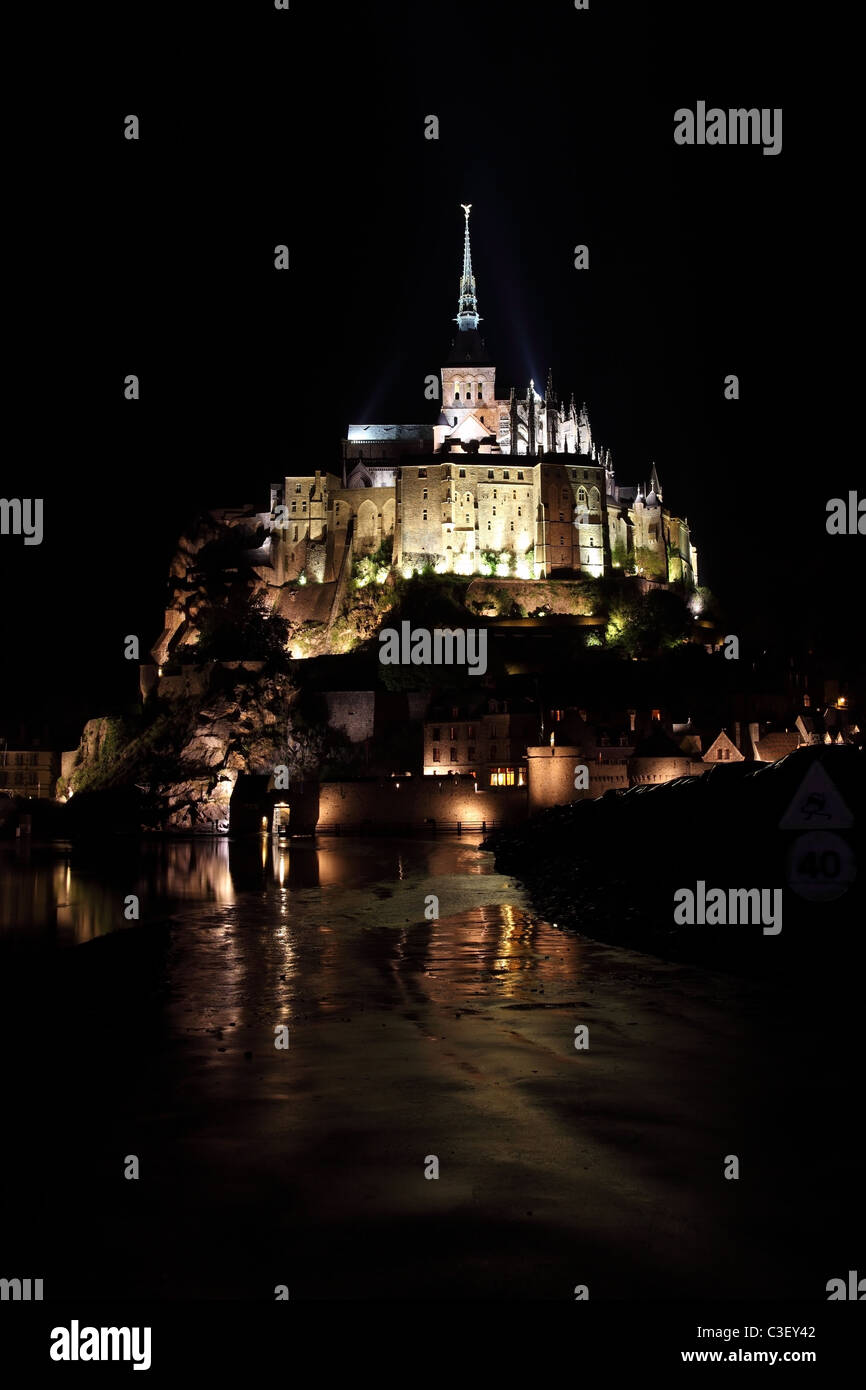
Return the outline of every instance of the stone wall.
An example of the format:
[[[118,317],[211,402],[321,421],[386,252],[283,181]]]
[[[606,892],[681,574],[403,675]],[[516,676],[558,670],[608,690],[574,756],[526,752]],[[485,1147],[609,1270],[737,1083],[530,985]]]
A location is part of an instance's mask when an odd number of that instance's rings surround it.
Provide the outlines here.
[[[329,691],[324,693],[328,709],[328,723],[330,727],[342,731],[352,743],[359,743],[374,736],[375,691]]]
[[[319,790],[318,832],[333,829],[338,825],[356,826],[365,821],[384,826],[405,826],[407,830],[422,830],[431,819],[443,825],[461,821],[468,825],[516,823],[525,818],[527,806],[525,788],[474,791],[473,779],[419,777],[404,777],[373,782],[349,782],[323,783]]]

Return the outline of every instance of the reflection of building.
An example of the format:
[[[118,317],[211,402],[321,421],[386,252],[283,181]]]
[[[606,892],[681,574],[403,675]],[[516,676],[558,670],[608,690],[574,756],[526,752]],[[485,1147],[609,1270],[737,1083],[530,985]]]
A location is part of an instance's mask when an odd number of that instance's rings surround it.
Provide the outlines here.
[[[0,752],[0,793],[15,797],[53,798],[59,773],[59,756],[56,752],[38,747],[26,749],[10,749],[4,744]]]
[[[369,554],[385,544],[387,560],[405,571],[431,565],[442,572],[489,573],[493,569],[528,579],[581,573],[596,577],[620,567],[660,581],[697,581],[697,557],[686,522],[665,510],[654,464],[644,485],[626,487],[616,483],[611,452],[594,441],[586,407],[557,398],[550,374],[543,396],[531,380],[525,392],[497,396],[496,373],[481,333],[470,247],[467,207],[456,335],[438,379],[431,376],[429,398],[440,401],[438,418],[426,424],[352,424],[343,443],[342,477],[318,470],[271,484],[268,544],[260,554],[263,578],[279,584],[302,575],[319,581],[337,578],[351,530],[354,555]]]
[[[432,707],[424,724],[424,772],[425,776],[469,775],[485,786],[523,786],[525,779],[524,755],[527,745],[536,735],[538,717],[527,700],[477,699]]]

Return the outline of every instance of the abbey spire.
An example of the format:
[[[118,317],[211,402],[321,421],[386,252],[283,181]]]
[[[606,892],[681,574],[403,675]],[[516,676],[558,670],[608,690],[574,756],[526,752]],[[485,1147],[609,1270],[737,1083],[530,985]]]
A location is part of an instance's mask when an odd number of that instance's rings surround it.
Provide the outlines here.
[[[465,216],[463,272],[460,281],[457,322],[461,331],[477,329],[480,318],[478,313],[475,278],[472,272],[469,220],[471,205],[462,205]]]
[[[475,278],[472,271],[469,219],[471,204],[462,204],[464,215],[464,239],[463,270],[460,280],[458,306],[458,311],[455,321],[460,329],[452,341],[447,364],[464,364],[468,366],[491,366],[486,346],[478,327],[481,320],[478,311]]]

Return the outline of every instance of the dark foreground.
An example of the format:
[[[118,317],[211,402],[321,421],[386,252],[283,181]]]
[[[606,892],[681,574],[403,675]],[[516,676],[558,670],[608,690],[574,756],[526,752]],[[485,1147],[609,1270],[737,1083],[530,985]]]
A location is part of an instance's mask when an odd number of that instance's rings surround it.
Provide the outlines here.
[[[816,939],[813,971],[797,985],[745,980],[567,935],[535,917],[489,866],[490,900],[430,922],[370,914],[356,923],[306,917],[301,927],[271,899],[121,932],[50,956],[22,953],[2,982],[6,1120],[2,1167],[4,1274],[42,1276],[48,1297],[270,1299],[280,1284],[296,1299],[573,1299],[575,1285],[588,1285],[591,1299],[767,1298],[825,1299],[826,1280],[855,1267],[860,1250],[856,994],[841,953]],[[739,1156],[740,1180],[723,1178],[727,1155]],[[289,1025],[289,1050],[274,1048],[275,1026]],[[128,1154],[141,1163],[137,1182],[122,1176]],[[573,1047],[577,1026],[588,1026],[588,1051]],[[439,1179],[424,1177],[435,1155]]]

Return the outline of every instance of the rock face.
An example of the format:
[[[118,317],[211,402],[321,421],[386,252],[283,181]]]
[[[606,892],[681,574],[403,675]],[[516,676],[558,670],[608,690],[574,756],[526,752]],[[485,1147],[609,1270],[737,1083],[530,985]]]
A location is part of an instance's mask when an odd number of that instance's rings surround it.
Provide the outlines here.
[[[147,715],[139,728],[120,732],[116,719],[93,719],[85,727],[70,781],[73,793],[135,787],[141,796],[141,829],[187,833],[227,832],[230,800],[239,773],[270,774],[277,763],[285,761],[292,738],[291,711],[297,692],[288,674],[248,670],[243,663],[211,664],[205,693],[164,701]]]
[[[159,784],[154,788],[160,807],[160,813],[149,825],[145,820],[141,829],[194,833],[226,833],[229,828],[229,805],[238,772],[225,770],[213,778],[203,777],[191,778],[183,781]]]

